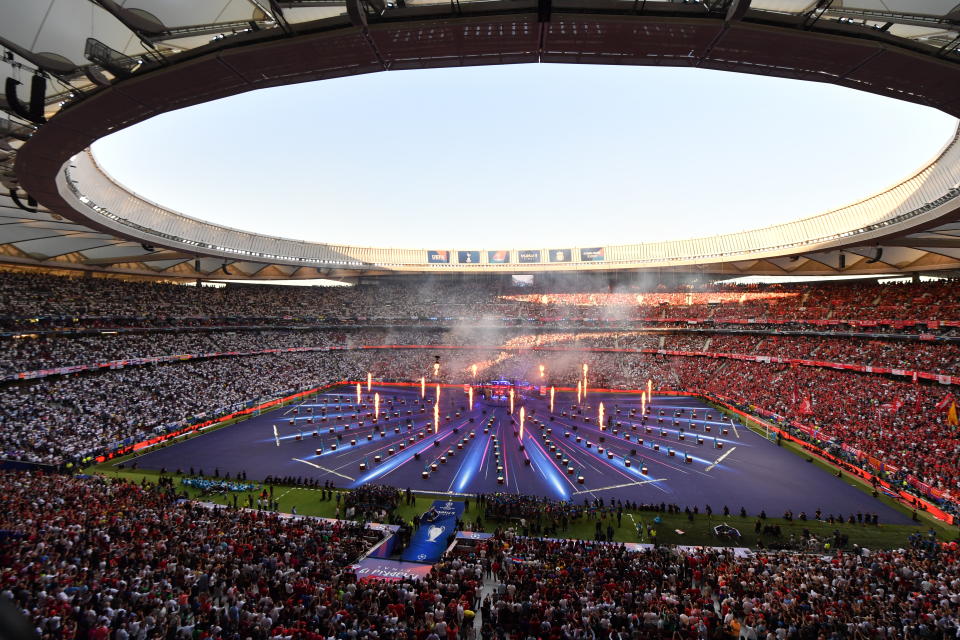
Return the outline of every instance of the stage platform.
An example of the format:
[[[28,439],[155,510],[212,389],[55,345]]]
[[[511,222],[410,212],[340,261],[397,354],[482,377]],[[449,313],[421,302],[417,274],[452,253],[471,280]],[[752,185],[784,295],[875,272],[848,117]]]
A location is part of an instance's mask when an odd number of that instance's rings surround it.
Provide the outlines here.
[[[877,512],[882,523],[910,523],[909,517],[881,503],[861,491],[742,426],[722,419],[719,412],[690,397],[656,396],[644,423],[640,415],[640,394],[592,393],[578,406],[575,393],[557,393],[552,414],[546,396],[517,396],[513,417],[506,406],[489,406],[476,399],[472,408],[462,388],[445,388],[441,391],[439,432],[434,432],[433,388],[421,402],[419,387],[374,386],[358,406],[354,387],[333,388],[300,404],[288,406],[138,457],[140,468],[229,473],[247,472],[248,479],[261,481],[268,476],[302,476],[348,488],[367,483],[386,484],[439,495],[511,492],[577,501],[596,498],[705,507],[709,505],[719,514],[725,505],[738,514],[742,505],[753,516],[763,509],[772,517],[780,517],[785,509],[847,516],[862,511]],[[601,401],[611,424],[602,430],[596,422]],[[373,393],[380,393],[380,419],[373,423]],[[527,414],[522,441],[517,424],[521,405]]]

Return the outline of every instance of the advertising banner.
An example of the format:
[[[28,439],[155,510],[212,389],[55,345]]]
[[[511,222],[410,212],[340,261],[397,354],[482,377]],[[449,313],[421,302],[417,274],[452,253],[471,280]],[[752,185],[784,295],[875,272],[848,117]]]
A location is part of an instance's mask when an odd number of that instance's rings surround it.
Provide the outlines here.
[[[537,263],[541,262],[541,254],[540,250],[520,250],[518,253],[518,262],[523,263]]]
[[[359,581],[367,579],[402,581],[400,580],[426,579],[433,565],[402,562],[393,560],[367,557],[352,567]]]
[[[580,260],[586,262],[596,262],[605,260],[604,247],[598,247],[596,248],[580,248]]]

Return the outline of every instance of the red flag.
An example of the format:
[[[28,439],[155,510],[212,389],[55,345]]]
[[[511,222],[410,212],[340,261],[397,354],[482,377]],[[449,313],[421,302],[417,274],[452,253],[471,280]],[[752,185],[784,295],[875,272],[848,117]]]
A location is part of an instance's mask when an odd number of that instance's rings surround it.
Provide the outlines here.
[[[814,412],[812,406],[811,400],[808,396],[802,401],[798,410],[798,413],[802,415],[812,415]]]
[[[893,400],[893,401],[881,404],[880,407],[884,409],[896,412],[903,406],[903,402],[898,399]]]
[[[934,407],[939,410],[943,410],[949,406],[954,402],[954,397],[952,393],[948,393]]]

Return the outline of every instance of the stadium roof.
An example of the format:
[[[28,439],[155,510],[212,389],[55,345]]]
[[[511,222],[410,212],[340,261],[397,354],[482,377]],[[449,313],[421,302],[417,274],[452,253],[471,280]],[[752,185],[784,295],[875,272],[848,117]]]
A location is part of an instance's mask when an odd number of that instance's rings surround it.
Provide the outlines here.
[[[881,194],[869,195],[854,205],[765,229],[700,239],[600,247],[437,247],[437,252],[326,245],[245,233],[168,211],[125,190],[103,173],[85,150],[97,139],[160,113],[259,88],[386,70],[542,61],[697,67],[827,82],[929,106],[960,117],[960,6],[953,0],[709,0],[705,2],[669,2],[653,0],[456,0],[442,3],[423,0],[218,0],[202,3],[179,0],[44,0],[6,3],[0,9],[0,69],[7,80],[0,106],[10,116],[0,120],[0,180],[9,193],[0,199],[0,260],[11,263],[180,277],[255,278],[311,278],[410,272],[523,272],[550,270],[668,269],[730,275],[821,275],[905,272],[960,268],[960,148],[956,135],[931,164]],[[268,119],[283,118],[280,106]]]

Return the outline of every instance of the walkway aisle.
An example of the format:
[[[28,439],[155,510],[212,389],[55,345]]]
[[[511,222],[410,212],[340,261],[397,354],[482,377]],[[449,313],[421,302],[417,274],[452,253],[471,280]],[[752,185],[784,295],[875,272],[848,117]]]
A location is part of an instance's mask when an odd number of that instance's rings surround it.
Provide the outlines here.
[[[489,595],[491,596],[496,594],[500,588],[501,584],[496,576],[489,579],[485,579],[482,587],[479,592],[479,597],[477,605],[476,617],[479,622],[476,627],[478,638],[481,629],[486,621],[483,619],[482,608],[482,603],[484,598]]]

